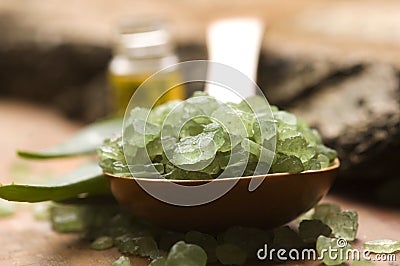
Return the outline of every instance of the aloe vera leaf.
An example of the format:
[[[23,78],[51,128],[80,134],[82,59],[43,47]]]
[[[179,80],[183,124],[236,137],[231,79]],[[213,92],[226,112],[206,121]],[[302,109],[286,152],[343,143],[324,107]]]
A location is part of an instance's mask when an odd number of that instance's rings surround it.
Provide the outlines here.
[[[46,159],[68,157],[79,155],[94,153],[99,146],[103,143],[104,139],[110,137],[114,134],[122,131],[122,119],[118,117],[119,118],[112,118],[93,123],[85,127],[67,140],[58,145],[41,151],[31,151],[21,150],[17,151],[17,154],[22,157],[32,159]]]
[[[10,201],[27,202],[37,202],[53,200],[57,201],[74,198],[83,193],[87,193],[89,195],[98,195],[111,194],[101,169],[95,162],[77,169],[62,177],[45,184],[13,184],[0,186],[0,198],[2,198]]]

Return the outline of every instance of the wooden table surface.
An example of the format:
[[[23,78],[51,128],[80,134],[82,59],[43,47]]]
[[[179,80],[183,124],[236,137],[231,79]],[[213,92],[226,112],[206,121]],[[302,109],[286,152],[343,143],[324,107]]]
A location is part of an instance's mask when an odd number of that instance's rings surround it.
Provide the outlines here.
[[[69,121],[60,115],[54,110],[19,102],[0,100],[1,149],[0,156],[2,162],[0,166],[0,183],[6,184],[13,180],[17,181],[48,178],[64,173],[80,164],[84,159],[57,160],[45,162],[21,160],[14,155],[17,148],[34,149],[43,148],[57,143],[77,130],[82,126],[78,123]],[[0,265],[33,265],[37,266],[58,265],[109,265],[120,256],[116,248],[105,251],[95,251],[90,249],[88,243],[82,242],[77,234],[60,234],[52,231],[50,225],[47,221],[38,221],[33,216],[33,206],[28,204],[18,204],[16,207],[17,211],[14,216],[0,219]],[[337,195],[328,195],[323,201],[339,203],[343,209],[357,210],[359,216],[359,225],[358,239],[354,246],[361,247],[362,243],[368,240],[388,238],[400,240],[400,210],[380,207]],[[132,258],[133,266],[146,266],[146,260]],[[294,262],[289,265],[320,265],[318,261],[312,262]],[[400,265],[400,256],[398,252],[396,262],[382,262],[378,265]],[[262,265],[262,263],[257,263],[253,265]]]

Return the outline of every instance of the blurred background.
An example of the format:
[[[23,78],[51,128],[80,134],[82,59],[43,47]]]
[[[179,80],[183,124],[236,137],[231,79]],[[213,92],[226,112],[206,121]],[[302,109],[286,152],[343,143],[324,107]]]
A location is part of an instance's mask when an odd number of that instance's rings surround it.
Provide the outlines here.
[[[265,20],[267,27],[259,62],[258,83],[271,103],[301,116],[320,131],[325,143],[338,151],[342,161],[341,173],[334,190],[360,196],[367,200],[400,206],[400,114],[400,1],[388,0],[341,0],[335,1],[313,0],[281,1],[261,0],[241,1],[237,0],[205,1],[176,0],[172,1],[151,0],[143,1],[120,0],[108,1],[103,0],[71,1],[51,0],[42,1],[32,0],[17,1],[0,0],[0,103],[1,143],[3,148],[0,154],[3,160],[0,170],[0,181],[5,182],[9,176],[26,175],[26,167],[14,159],[15,148],[38,149],[57,143],[85,123],[91,122],[107,114],[110,88],[109,67],[115,51],[117,26],[125,19],[152,18],[162,18],[169,21],[174,50],[180,61],[196,59],[207,59],[207,50],[205,46],[205,30],[208,23],[216,19],[235,16],[256,16]]]

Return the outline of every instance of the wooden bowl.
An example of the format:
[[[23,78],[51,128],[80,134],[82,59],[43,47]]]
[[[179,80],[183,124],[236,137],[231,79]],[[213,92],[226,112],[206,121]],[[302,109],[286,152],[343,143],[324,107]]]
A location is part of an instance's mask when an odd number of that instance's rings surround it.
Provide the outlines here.
[[[286,223],[294,219],[311,208],[326,195],[336,176],[340,163],[337,158],[333,165],[325,169],[313,171],[307,171],[295,174],[282,173],[270,174],[263,176],[238,177],[238,182],[228,193],[216,200],[204,205],[186,207],[171,205],[154,198],[141,188],[133,177],[117,177],[106,173],[112,193],[120,204],[124,206],[134,214],[164,228],[180,231],[189,230],[214,231],[224,229],[234,225],[251,226],[262,228],[272,228]],[[248,187],[251,178],[261,178],[265,177],[264,181],[255,191],[249,192]],[[211,181],[209,180],[177,180],[173,183],[184,185],[200,185]],[[140,180],[159,187],[169,181],[162,179],[147,179],[141,178]],[[227,182],[227,179],[218,179],[213,182]]]

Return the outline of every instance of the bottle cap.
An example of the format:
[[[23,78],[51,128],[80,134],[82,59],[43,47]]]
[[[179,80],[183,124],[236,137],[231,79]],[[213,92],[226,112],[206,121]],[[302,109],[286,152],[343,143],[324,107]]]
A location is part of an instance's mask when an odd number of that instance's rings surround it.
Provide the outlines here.
[[[124,54],[130,57],[137,58],[161,57],[172,52],[171,36],[167,27],[167,23],[163,20],[159,19],[144,18],[127,21],[120,24],[119,31],[119,37],[117,38],[116,49],[117,53]]]

